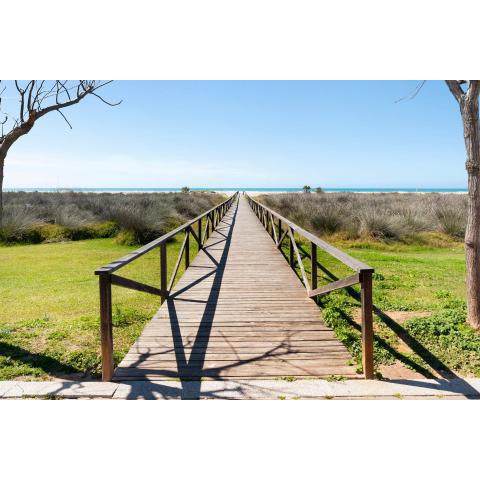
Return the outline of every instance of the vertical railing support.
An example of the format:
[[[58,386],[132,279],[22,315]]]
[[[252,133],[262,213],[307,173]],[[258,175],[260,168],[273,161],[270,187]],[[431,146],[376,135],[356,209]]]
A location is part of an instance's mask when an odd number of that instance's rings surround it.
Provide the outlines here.
[[[162,242],[160,246],[160,288],[165,294],[161,296],[161,304],[168,298],[168,294],[167,289],[168,289],[167,282],[167,247],[166,242]]]
[[[282,229],[282,222],[279,218],[278,225],[278,237],[279,243],[283,232]],[[281,245],[280,244],[276,245],[280,248]]]
[[[361,309],[362,331],[362,358],[364,375],[366,379],[374,379],[373,347],[373,315],[372,311],[373,307],[372,294],[372,271],[360,271],[361,295]]]
[[[198,244],[198,251],[199,249],[199,252],[202,247],[202,218],[200,218],[197,223],[198,229],[198,234],[197,232],[198,238],[197,242]]]
[[[190,263],[190,227],[188,227],[185,232],[186,237],[185,244],[185,268],[188,268]]]
[[[318,285],[317,266],[317,246],[315,243],[311,242],[311,289],[314,290],[316,289]],[[315,297],[316,302],[318,297]]]
[[[295,269],[295,260],[293,242],[292,238],[293,236],[294,238],[294,231],[295,230],[291,229],[292,237],[291,238],[289,235],[289,262],[292,269]]]
[[[100,300],[101,342],[102,368],[102,381],[111,381],[113,374],[113,346],[112,323],[112,307],[111,284],[111,279],[110,274],[100,274],[99,278]]]

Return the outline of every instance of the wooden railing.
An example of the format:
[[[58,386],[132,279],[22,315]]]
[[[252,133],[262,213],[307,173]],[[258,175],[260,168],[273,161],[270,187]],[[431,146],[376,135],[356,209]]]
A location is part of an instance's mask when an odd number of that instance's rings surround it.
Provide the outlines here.
[[[94,271],[99,276],[100,304],[101,351],[102,359],[102,381],[111,381],[114,369],[113,356],[112,311],[112,290],[110,286],[114,285],[160,296],[162,302],[168,298],[180,266],[182,259],[185,253],[185,269],[190,265],[190,234],[195,238],[199,251],[238,196],[238,191],[224,202],[209,210],[188,222],[119,259]],[[152,286],[113,274],[118,270],[156,248],[160,250],[160,288]],[[169,281],[167,277],[167,242],[180,233],[185,235]],[[206,219],[205,224],[202,231],[202,219]],[[192,227],[197,225],[197,233]]]
[[[335,290],[351,286],[359,283],[361,287],[361,318],[362,340],[362,353],[363,369],[365,378],[370,379],[374,377],[373,355],[372,276],[374,269],[343,252],[295,224],[264,205],[245,195],[250,206],[272,238],[278,249],[282,248],[284,240],[288,238],[289,244],[288,252],[290,266],[295,270],[297,264],[298,265],[303,283],[310,298],[326,294]],[[318,267],[323,268],[317,259],[317,248],[321,249],[355,271],[355,274],[320,287],[318,287]],[[311,246],[311,252],[309,256],[311,263],[311,283],[309,282],[295,238],[295,233],[309,241]]]

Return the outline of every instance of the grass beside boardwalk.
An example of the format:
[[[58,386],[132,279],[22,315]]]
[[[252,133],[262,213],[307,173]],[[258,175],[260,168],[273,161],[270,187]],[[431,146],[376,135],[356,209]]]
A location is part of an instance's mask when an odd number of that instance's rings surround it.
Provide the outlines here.
[[[46,378],[64,373],[98,375],[100,363],[100,350],[98,304],[98,279],[93,273],[95,269],[132,251],[132,247],[118,245],[114,239],[96,239],[73,242],[19,246],[0,246],[0,380],[19,378]],[[146,323],[159,306],[159,297],[113,286],[113,314],[115,356],[117,360],[123,356],[139,334]],[[121,275],[153,285],[159,285],[159,250],[155,249],[119,271]],[[169,276],[179,251],[182,239],[180,234],[173,242],[167,243]],[[195,241],[191,241],[191,256],[196,253]],[[183,263],[177,279],[182,275]]]
[[[0,246],[0,379],[41,379],[62,374],[97,376],[100,367],[98,301],[98,279],[92,274],[96,268],[132,251],[132,247],[118,245],[114,239],[96,239],[72,242],[19,246]],[[435,234],[435,238],[424,244],[389,243],[361,240],[343,240],[333,237],[327,239],[343,250],[374,267],[374,302],[377,308],[375,318],[375,363],[379,373],[392,364],[400,364],[425,376],[441,375],[449,371],[464,375],[480,375],[480,335],[465,324],[465,268],[463,244]],[[128,350],[159,305],[158,297],[113,286],[115,356],[118,361]],[[360,364],[361,352],[358,301],[343,290],[321,298],[324,318]],[[159,285],[159,253],[157,248],[121,270],[119,274],[153,285]],[[350,274],[346,267],[319,251],[318,261],[339,278]],[[180,234],[176,240],[168,244],[168,265],[171,272],[182,241]],[[196,252],[195,241],[191,241],[192,257]],[[305,243],[301,247],[309,254],[309,245]],[[328,283],[328,275],[323,275],[321,283]],[[305,260],[306,270],[310,271],[309,261]]]
[[[442,246],[422,245],[412,245],[395,242],[390,244],[372,241],[351,241],[339,240],[332,237],[329,241],[354,257],[374,267],[374,295],[375,365],[380,373],[385,366],[400,364],[425,376],[443,376],[447,374],[480,375],[480,334],[466,325],[465,290],[465,261],[463,244],[446,238],[441,239]],[[326,322],[349,349],[361,368],[361,352],[358,293],[359,288],[349,289],[353,296],[344,290],[321,297],[321,304]],[[348,268],[331,257],[319,251],[318,261],[337,277],[342,278],[352,273]],[[327,274],[321,272],[320,284],[332,281]],[[309,245],[305,243],[301,247],[309,254]],[[310,271],[309,260],[305,260],[306,270]]]

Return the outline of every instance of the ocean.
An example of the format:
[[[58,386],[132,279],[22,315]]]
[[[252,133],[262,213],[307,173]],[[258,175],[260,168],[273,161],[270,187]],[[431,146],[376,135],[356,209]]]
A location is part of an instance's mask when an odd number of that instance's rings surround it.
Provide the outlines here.
[[[143,188],[132,187],[116,188],[107,187],[101,188],[78,187],[66,188],[39,188],[4,188],[4,191],[45,192],[59,192],[63,191],[84,192],[134,193],[145,192],[179,192],[182,188],[155,188],[157,187]],[[346,188],[342,187],[336,187],[334,188],[322,188],[326,192],[361,192],[365,193],[372,192],[410,192],[427,193],[431,192],[448,193],[467,193],[467,188],[426,188],[404,187],[374,187],[364,188],[350,187]],[[192,191],[206,191],[229,192],[235,191],[258,192],[301,192],[303,188],[277,187],[273,188],[251,187],[224,187],[220,188],[210,187],[197,187],[189,189]],[[312,192],[316,189],[312,187]]]

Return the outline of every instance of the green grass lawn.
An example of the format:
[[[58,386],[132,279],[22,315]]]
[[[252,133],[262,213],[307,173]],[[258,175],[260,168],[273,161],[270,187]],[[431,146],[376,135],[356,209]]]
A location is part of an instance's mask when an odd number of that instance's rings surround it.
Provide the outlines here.
[[[0,379],[25,378],[45,378],[62,374],[98,376],[100,364],[98,302],[98,278],[92,273],[95,269],[132,251],[132,247],[117,245],[113,239],[98,239],[63,243],[0,247]],[[399,363],[426,376],[452,371],[464,375],[480,375],[480,335],[465,324],[465,270],[463,244],[456,242],[446,242],[441,246],[394,244],[336,240],[336,246],[374,267],[374,302],[377,308],[375,318],[375,363],[379,372],[383,366]],[[115,358],[117,362],[128,350],[159,305],[159,297],[113,286]],[[360,328],[358,324],[358,301],[344,290],[320,298],[325,319],[351,352],[361,368]],[[159,285],[159,253],[157,248],[122,269],[118,274],[154,285]],[[342,277],[352,273],[339,262],[319,251],[319,261],[336,276]],[[177,240],[168,244],[168,265],[171,273],[182,239],[180,235]],[[395,315],[401,312],[410,312],[407,320],[399,320]],[[196,251],[195,242],[191,241],[192,258]],[[325,274],[319,283],[328,283],[329,277]],[[305,260],[306,270],[310,270],[309,260]],[[302,246],[308,254],[308,243]]]
[[[0,379],[24,378],[46,378],[61,373],[98,375],[100,363],[98,278],[94,274],[95,269],[132,251],[134,248],[116,244],[113,239],[95,239],[82,241],[21,246],[0,246],[0,296],[1,300],[0,319]],[[123,356],[141,331],[145,323],[159,307],[159,297],[113,286],[113,298],[114,348],[117,361]],[[119,271],[121,275],[156,286],[159,286],[159,250],[155,249]],[[169,276],[176,260],[182,239],[180,235],[167,246]],[[195,241],[190,242],[192,259],[196,252]],[[181,277],[184,262],[176,278]]]
[[[376,271],[375,279],[374,302],[379,308],[387,310],[436,310],[442,306],[442,302],[437,298],[447,291],[452,297],[465,301],[465,259],[463,243],[454,242],[448,247],[440,247],[412,245],[387,245],[379,243],[371,244],[348,242],[341,242],[336,245],[354,257],[374,267]]]

